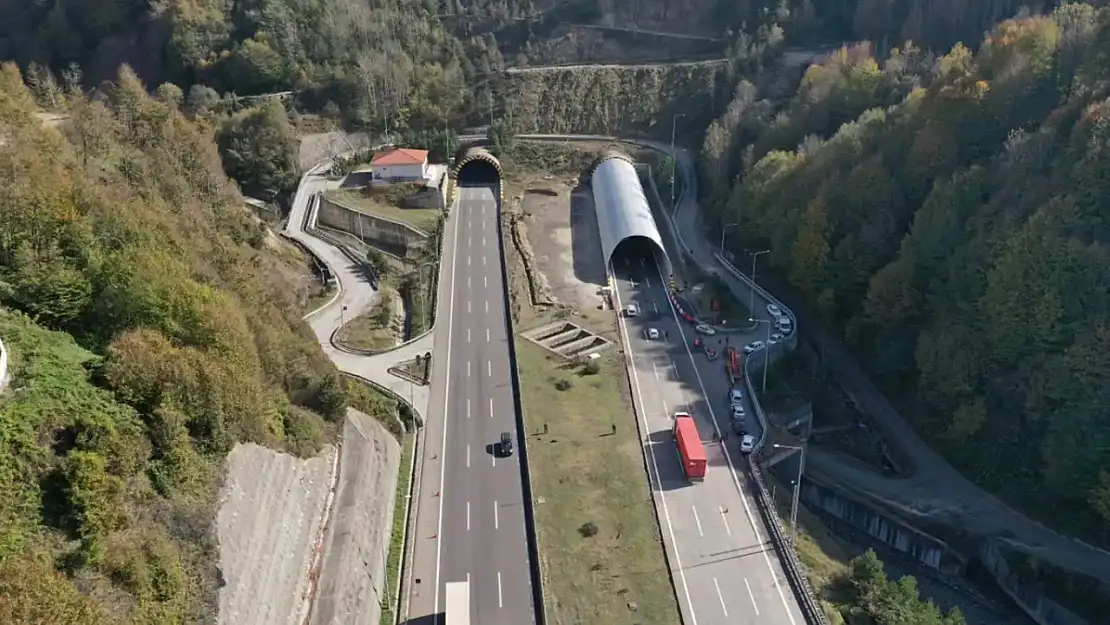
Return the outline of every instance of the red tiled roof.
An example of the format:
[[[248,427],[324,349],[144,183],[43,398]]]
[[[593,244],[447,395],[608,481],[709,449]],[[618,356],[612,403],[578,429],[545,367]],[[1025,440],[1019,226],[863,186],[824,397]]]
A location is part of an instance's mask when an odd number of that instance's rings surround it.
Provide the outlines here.
[[[370,163],[375,166],[404,165],[424,164],[427,161],[428,151],[402,148],[394,148],[377,153]]]

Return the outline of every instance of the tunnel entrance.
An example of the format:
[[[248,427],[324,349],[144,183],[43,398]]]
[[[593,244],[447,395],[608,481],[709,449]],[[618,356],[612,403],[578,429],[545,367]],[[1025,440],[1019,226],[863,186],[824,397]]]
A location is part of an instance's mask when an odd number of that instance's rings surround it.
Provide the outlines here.
[[[471,160],[460,167],[457,176],[459,186],[482,186],[495,185],[500,182],[500,173],[498,168],[493,163],[486,159],[478,157]]]
[[[630,236],[619,242],[610,255],[609,262],[616,278],[621,279],[643,280],[644,276],[651,278],[661,274],[664,279],[669,279],[670,269],[669,262],[663,249],[653,240],[646,236]]]

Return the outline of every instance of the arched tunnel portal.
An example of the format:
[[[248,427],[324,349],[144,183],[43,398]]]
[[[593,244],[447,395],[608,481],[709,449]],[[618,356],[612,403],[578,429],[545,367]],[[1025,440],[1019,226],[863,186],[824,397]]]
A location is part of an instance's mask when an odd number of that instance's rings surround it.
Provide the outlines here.
[[[456,157],[454,166],[452,170],[452,176],[459,187],[493,185],[500,186],[503,175],[503,170],[499,160],[482,147],[475,146],[462,149],[461,154]]]

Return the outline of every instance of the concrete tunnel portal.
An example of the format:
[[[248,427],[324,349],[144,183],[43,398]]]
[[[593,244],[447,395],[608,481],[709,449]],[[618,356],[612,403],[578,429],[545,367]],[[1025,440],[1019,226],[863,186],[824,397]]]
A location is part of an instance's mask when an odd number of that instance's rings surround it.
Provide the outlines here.
[[[613,264],[615,259],[630,262],[634,260],[652,258],[665,278],[669,279],[672,274],[672,265],[664,245],[638,174],[630,158],[618,152],[610,152],[599,161],[592,174],[591,184],[602,247],[603,257],[607,267],[618,268]]]
[[[491,154],[484,148],[477,146],[462,149],[460,154],[456,156],[454,166],[451,171],[453,177],[459,186],[478,185],[500,185],[503,177],[503,169],[498,159]]]

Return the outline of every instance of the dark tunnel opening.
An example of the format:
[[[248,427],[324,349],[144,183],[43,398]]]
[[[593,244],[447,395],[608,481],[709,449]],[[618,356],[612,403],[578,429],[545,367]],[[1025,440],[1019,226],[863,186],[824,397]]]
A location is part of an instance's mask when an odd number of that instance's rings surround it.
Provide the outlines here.
[[[458,172],[457,178],[459,186],[486,186],[499,184],[500,180],[500,169],[491,161],[482,157],[477,157],[470,160],[461,166]]]
[[[670,267],[664,251],[650,238],[643,236],[632,236],[621,241],[612,251],[609,261],[613,269],[614,276],[620,279],[642,280],[644,276],[653,277],[661,274],[665,278],[669,277]]]

